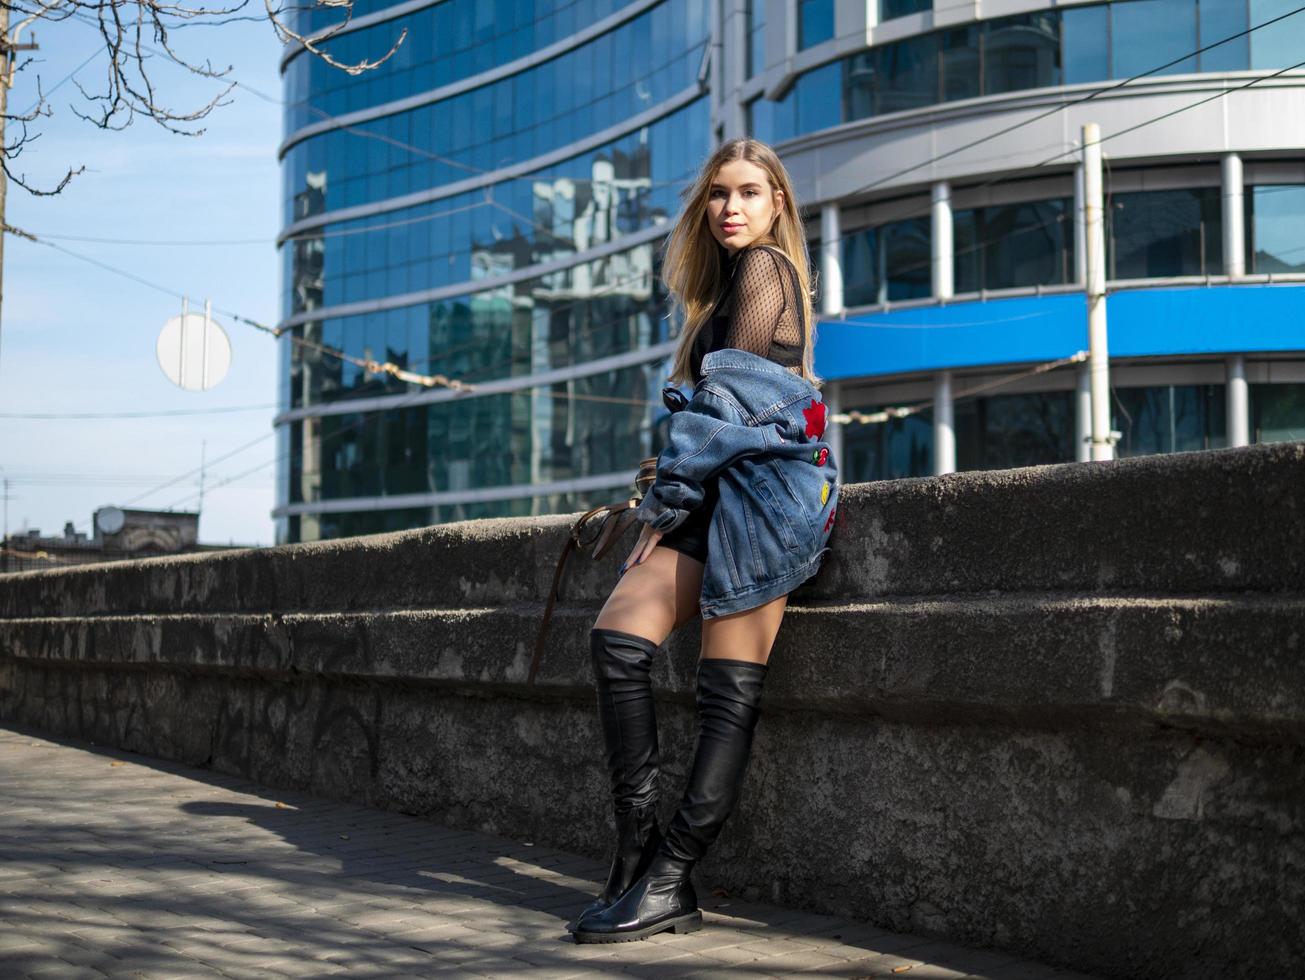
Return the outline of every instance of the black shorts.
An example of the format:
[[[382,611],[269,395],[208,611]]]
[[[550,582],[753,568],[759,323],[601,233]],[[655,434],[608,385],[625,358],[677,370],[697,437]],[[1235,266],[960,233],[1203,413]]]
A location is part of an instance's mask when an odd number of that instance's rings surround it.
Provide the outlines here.
[[[708,533],[712,516],[718,499],[717,481],[713,480],[705,486],[704,500],[677,528],[663,536],[658,542],[658,546],[664,546],[693,558],[705,565],[708,557]]]

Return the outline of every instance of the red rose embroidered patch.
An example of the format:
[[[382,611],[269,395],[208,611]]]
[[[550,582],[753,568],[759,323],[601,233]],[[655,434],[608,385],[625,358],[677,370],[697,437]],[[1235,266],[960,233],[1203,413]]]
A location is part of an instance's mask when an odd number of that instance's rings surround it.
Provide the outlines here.
[[[811,438],[818,438],[822,436],[826,425],[826,407],[824,403],[813,399],[810,405],[802,411],[806,422],[805,435]]]

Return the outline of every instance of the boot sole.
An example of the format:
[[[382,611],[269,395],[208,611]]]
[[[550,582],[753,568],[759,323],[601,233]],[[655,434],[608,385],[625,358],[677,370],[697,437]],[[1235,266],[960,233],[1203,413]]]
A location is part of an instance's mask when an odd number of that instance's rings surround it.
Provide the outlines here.
[[[665,920],[643,928],[621,932],[604,933],[575,931],[573,934],[576,944],[599,944],[629,942],[645,939],[657,934],[668,931],[678,934],[686,934],[698,931],[702,928],[702,915],[699,909],[689,914]]]

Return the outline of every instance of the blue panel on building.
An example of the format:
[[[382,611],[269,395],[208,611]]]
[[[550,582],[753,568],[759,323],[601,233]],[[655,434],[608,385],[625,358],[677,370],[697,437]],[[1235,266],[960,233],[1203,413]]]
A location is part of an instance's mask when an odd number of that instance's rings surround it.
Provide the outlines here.
[[[940,307],[921,307],[820,322],[817,335],[816,370],[823,378],[836,379],[1015,363],[1040,362],[1065,357],[1088,347],[1085,302],[1083,294],[1054,295],[958,303]],[[1108,331],[1111,357],[1129,357],[1238,352],[1305,350],[1305,285],[1249,285],[1127,290],[1108,296]]]

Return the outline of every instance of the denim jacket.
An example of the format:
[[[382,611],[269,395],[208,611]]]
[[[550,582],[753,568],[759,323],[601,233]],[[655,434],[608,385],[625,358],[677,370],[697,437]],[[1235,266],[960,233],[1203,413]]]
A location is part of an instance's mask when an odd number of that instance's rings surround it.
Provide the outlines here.
[[[827,410],[815,386],[768,359],[729,347],[705,355],[701,378],[687,407],[670,418],[668,444],[658,457],[656,481],[636,511],[637,519],[664,533],[677,528],[704,499],[706,481],[718,476],[719,500],[711,518],[700,605],[701,617],[709,619],[757,607],[791,591],[817,571],[828,549],[838,496],[836,465],[824,436]]]

